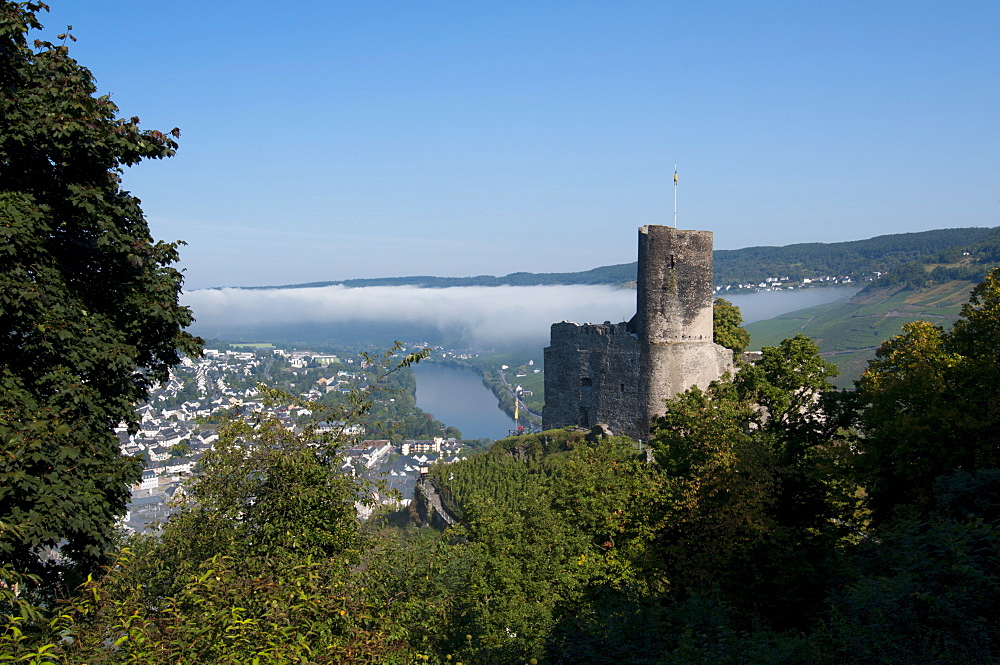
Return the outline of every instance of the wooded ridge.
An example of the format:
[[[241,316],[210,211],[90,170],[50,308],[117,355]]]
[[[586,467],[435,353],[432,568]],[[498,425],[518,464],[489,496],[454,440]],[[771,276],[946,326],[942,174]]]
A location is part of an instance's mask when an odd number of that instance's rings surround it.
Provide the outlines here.
[[[793,280],[832,275],[858,278],[892,271],[910,262],[919,261],[950,262],[961,258],[964,251],[981,250],[995,256],[1000,248],[1000,228],[970,227],[878,236],[869,239],[836,243],[800,243],[780,247],[763,246],[729,250],[714,250],[714,280],[717,285],[760,281],[772,276],[787,277]],[[348,279],[275,286],[241,287],[249,289],[287,289],[342,285],[347,287],[394,286],[410,285],[431,288],[476,286],[592,285],[596,284],[627,285],[635,281],[637,264],[633,262],[599,267],[580,272],[546,273],[517,272],[502,276],[483,275],[470,277],[415,276]]]

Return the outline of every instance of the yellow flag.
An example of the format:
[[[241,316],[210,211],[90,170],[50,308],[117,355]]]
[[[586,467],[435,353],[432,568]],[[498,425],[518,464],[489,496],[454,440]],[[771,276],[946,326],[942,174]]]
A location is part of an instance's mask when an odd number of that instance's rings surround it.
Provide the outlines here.
[[[676,170],[675,171],[674,176],[673,181],[674,179],[674,185],[676,186],[678,183],[678,174]]]

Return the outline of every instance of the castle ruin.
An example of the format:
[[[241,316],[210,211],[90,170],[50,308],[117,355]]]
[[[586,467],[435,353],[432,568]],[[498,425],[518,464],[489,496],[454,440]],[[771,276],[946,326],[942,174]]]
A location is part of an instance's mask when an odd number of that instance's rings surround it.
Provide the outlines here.
[[[713,233],[706,231],[680,230],[672,227],[651,225],[639,228],[636,314],[630,322],[581,325],[565,321],[551,326],[550,346],[544,350],[545,388],[544,429],[572,426],[591,427],[601,422],[614,433],[646,440],[652,421],[664,412],[664,401],[696,385],[703,389],[727,372],[733,372],[732,351],[713,343]]]

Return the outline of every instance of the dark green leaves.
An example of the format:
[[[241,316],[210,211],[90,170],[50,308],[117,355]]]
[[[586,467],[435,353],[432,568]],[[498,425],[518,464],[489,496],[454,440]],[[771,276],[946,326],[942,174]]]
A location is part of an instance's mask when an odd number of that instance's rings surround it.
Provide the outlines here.
[[[888,518],[894,506],[911,503],[924,511],[930,507],[935,477],[958,470],[971,471],[1000,467],[1000,405],[995,397],[1000,378],[1000,358],[997,351],[1000,340],[1000,272],[995,270],[975,288],[951,332],[923,320],[904,326],[904,334],[884,342],[857,385],[865,409],[863,413],[862,468],[880,520]]]
[[[126,500],[140,470],[136,462],[121,455],[113,428],[123,422],[135,427],[134,405],[144,400],[152,383],[165,379],[182,352],[197,353],[198,341],[182,330],[192,321],[191,312],[177,303],[183,277],[169,265],[177,259],[176,244],[154,242],[136,198],[119,188],[121,168],[144,159],[170,156],[177,147],[171,135],[138,129],[138,119],[122,120],[108,97],[98,97],[91,73],[70,57],[65,46],[39,42],[29,48],[26,33],[40,26],[35,14],[44,4],[0,2],[0,308],[0,520],[20,523],[20,530],[0,536],[0,556],[22,570],[46,570],[46,550],[60,544],[65,566],[93,567],[110,545],[115,519],[124,513]]]

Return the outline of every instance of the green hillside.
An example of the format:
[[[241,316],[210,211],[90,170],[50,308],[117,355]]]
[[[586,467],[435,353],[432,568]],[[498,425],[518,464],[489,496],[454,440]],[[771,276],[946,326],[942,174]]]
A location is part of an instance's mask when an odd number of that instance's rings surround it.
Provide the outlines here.
[[[781,315],[775,318],[750,324],[746,328],[751,334],[751,350],[777,345],[782,340],[800,333],[813,338],[825,356],[840,367],[841,375],[835,382],[841,387],[850,387],[859,376],[881,342],[900,333],[904,324],[915,320],[928,320],[947,328],[954,322],[974,283],[962,280],[953,280],[923,288],[904,287],[876,288],[870,287],[850,298]]]
[[[980,228],[955,228],[912,233],[879,236],[864,240],[836,243],[807,243],[776,247],[767,246],[714,251],[715,284],[729,284],[743,282],[757,282],[770,276],[787,276],[792,280],[829,275],[847,275],[861,277],[879,272],[892,272],[908,262],[951,261],[961,257],[961,252],[998,235],[1000,229]]]
[[[781,340],[801,333],[813,338],[827,358],[837,364],[842,374],[834,382],[840,387],[851,387],[865,369],[875,350],[883,341],[901,333],[903,324],[923,319],[950,329],[972,289],[1000,260],[1000,230],[982,229],[987,233],[977,238],[971,229],[955,229],[948,232],[929,232],[922,234],[908,234],[906,239],[890,236],[873,239],[871,246],[890,247],[889,239],[896,238],[896,253],[870,259],[873,263],[886,265],[908,256],[911,260],[893,265],[875,281],[852,298],[785,314],[746,326],[752,337],[750,350],[777,345]],[[933,238],[942,243],[935,252],[922,242]],[[971,242],[946,247],[945,243],[961,239]]]

